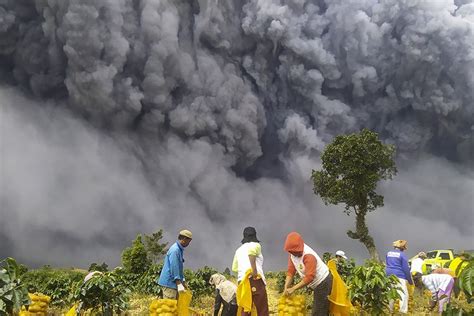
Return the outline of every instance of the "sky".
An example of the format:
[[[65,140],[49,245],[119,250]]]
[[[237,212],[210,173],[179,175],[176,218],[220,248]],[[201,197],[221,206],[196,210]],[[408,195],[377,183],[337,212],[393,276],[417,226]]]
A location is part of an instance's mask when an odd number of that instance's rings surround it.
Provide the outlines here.
[[[286,262],[283,243],[288,232],[298,230],[309,245],[321,253],[341,249],[360,262],[369,255],[361,243],[346,236],[346,231],[354,227],[354,218],[343,214],[343,206],[327,206],[312,192],[311,170],[321,168],[320,154],[335,136],[368,128],[378,132],[384,142],[396,145],[398,174],[390,181],[380,183],[378,190],[385,198],[385,206],[366,216],[368,225],[381,255],[390,249],[392,240],[407,239],[409,257],[420,251],[445,248],[474,249],[474,24],[474,5],[473,1],[396,0],[334,1],[233,1],[83,0],[55,1],[5,1],[0,7],[0,257],[12,256],[30,265],[77,266],[86,267],[93,262],[106,262],[112,267],[120,264],[120,253],[137,235],[164,229],[166,242],[173,242],[182,227],[193,231],[194,238],[185,255],[189,267],[208,265],[222,269],[229,267],[245,226],[256,226],[268,270],[284,269]]]

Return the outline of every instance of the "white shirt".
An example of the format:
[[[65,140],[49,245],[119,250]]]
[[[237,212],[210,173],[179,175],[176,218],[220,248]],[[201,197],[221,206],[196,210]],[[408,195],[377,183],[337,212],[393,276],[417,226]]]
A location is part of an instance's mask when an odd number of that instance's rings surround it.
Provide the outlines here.
[[[261,247],[259,243],[255,242],[249,242],[241,245],[236,251],[234,256],[233,265],[233,271],[237,272],[239,282],[243,279],[246,273],[251,267],[249,256],[250,255],[256,256],[256,264],[257,272],[261,277],[265,284],[266,282],[263,270],[263,263],[264,259],[261,251]]]
[[[307,286],[314,289],[329,275],[329,270],[327,266],[321,259],[314,250],[305,244],[304,243],[304,248],[302,256],[298,257],[290,254],[290,257],[296,270],[300,276],[300,277],[304,278],[305,274],[305,267],[303,261],[304,256],[310,254],[308,255],[313,255],[316,259],[316,267],[315,276],[312,282]]]
[[[441,290],[445,292],[451,280],[453,280],[453,279],[450,275],[446,274],[432,274],[428,275],[422,276],[422,280],[423,284],[427,287],[430,292],[434,294]]]
[[[422,268],[424,261],[424,260],[420,258],[417,258],[412,261],[411,266],[410,272],[413,274],[413,273],[418,272],[423,274]]]

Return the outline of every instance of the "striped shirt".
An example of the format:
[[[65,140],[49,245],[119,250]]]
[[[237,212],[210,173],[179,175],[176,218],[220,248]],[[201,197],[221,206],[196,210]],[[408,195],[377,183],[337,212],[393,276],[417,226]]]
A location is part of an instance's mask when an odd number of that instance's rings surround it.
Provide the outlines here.
[[[434,294],[441,290],[445,293],[449,284],[453,279],[450,275],[446,274],[429,274],[431,275],[426,275],[422,276],[422,282],[431,293]]]

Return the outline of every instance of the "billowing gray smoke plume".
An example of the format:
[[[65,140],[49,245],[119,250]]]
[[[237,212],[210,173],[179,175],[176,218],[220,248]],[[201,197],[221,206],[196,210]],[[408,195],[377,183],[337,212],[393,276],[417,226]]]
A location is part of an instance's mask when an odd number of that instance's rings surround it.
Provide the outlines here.
[[[381,251],[385,251],[393,239],[408,238],[412,250],[444,247],[474,248],[474,173],[474,2],[470,0],[245,0],[0,0],[0,120],[1,126],[0,257],[10,255],[33,264],[82,265],[101,260],[118,265],[120,252],[137,234],[165,228],[167,239],[172,240],[178,228],[189,227],[197,236],[189,250],[189,265],[229,266],[244,225],[256,226],[265,249],[268,267],[284,267],[282,243],[287,232],[297,229],[319,252],[343,249],[356,258],[366,257],[365,249],[345,235],[354,220],[342,214],[341,207],[327,207],[311,192],[310,169],[319,167],[319,154],[335,135],[370,128],[398,149],[399,174],[393,182],[381,184],[380,190],[386,197],[386,206],[369,217],[369,226]]]

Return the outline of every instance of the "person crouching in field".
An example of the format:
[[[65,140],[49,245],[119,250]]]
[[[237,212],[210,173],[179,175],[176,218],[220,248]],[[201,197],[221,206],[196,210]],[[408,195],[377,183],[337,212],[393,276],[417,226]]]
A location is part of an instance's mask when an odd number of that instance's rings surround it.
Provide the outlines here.
[[[441,315],[444,308],[444,304],[450,301],[451,292],[452,292],[454,284],[454,279],[451,275],[447,274],[432,273],[432,274],[422,276],[420,280],[415,281],[421,283],[420,286],[424,286],[430,291],[432,295],[430,301],[430,310],[433,310],[437,303],[439,307],[438,310]]]
[[[312,312],[312,316],[324,316],[329,315],[329,302],[328,297],[331,293],[333,280],[330,270],[313,249],[306,245],[301,235],[296,232],[291,232],[286,239],[284,250],[289,253],[287,275],[284,288],[284,295],[290,295],[295,291],[304,287],[308,287],[312,289],[314,293],[314,298]],[[296,271],[302,279],[299,283],[291,287]]]
[[[400,296],[400,305],[399,312],[406,314],[408,311],[408,304],[409,296],[407,286],[407,282],[412,285],[413,283],[407,258],[403,251],[407,249],[407,240],[398,240],[393,242],[394,250],[388,252],[386,256],[386,272],[387,276],[394,275],[397,277],[399,282],[398,287],[398,292]],[[390,311],[393,312],[394,301],[392,299],[390,302]]]
[[[236,296],[237,286],[226,278],[224,275],[216,273],[212,275],[209,281],[209,284],[214,285],[216,289],[214,309],[214,316],[218,316],[222,304],[222,311],[221,316],[236,316],[237,312],[237,307]]]

